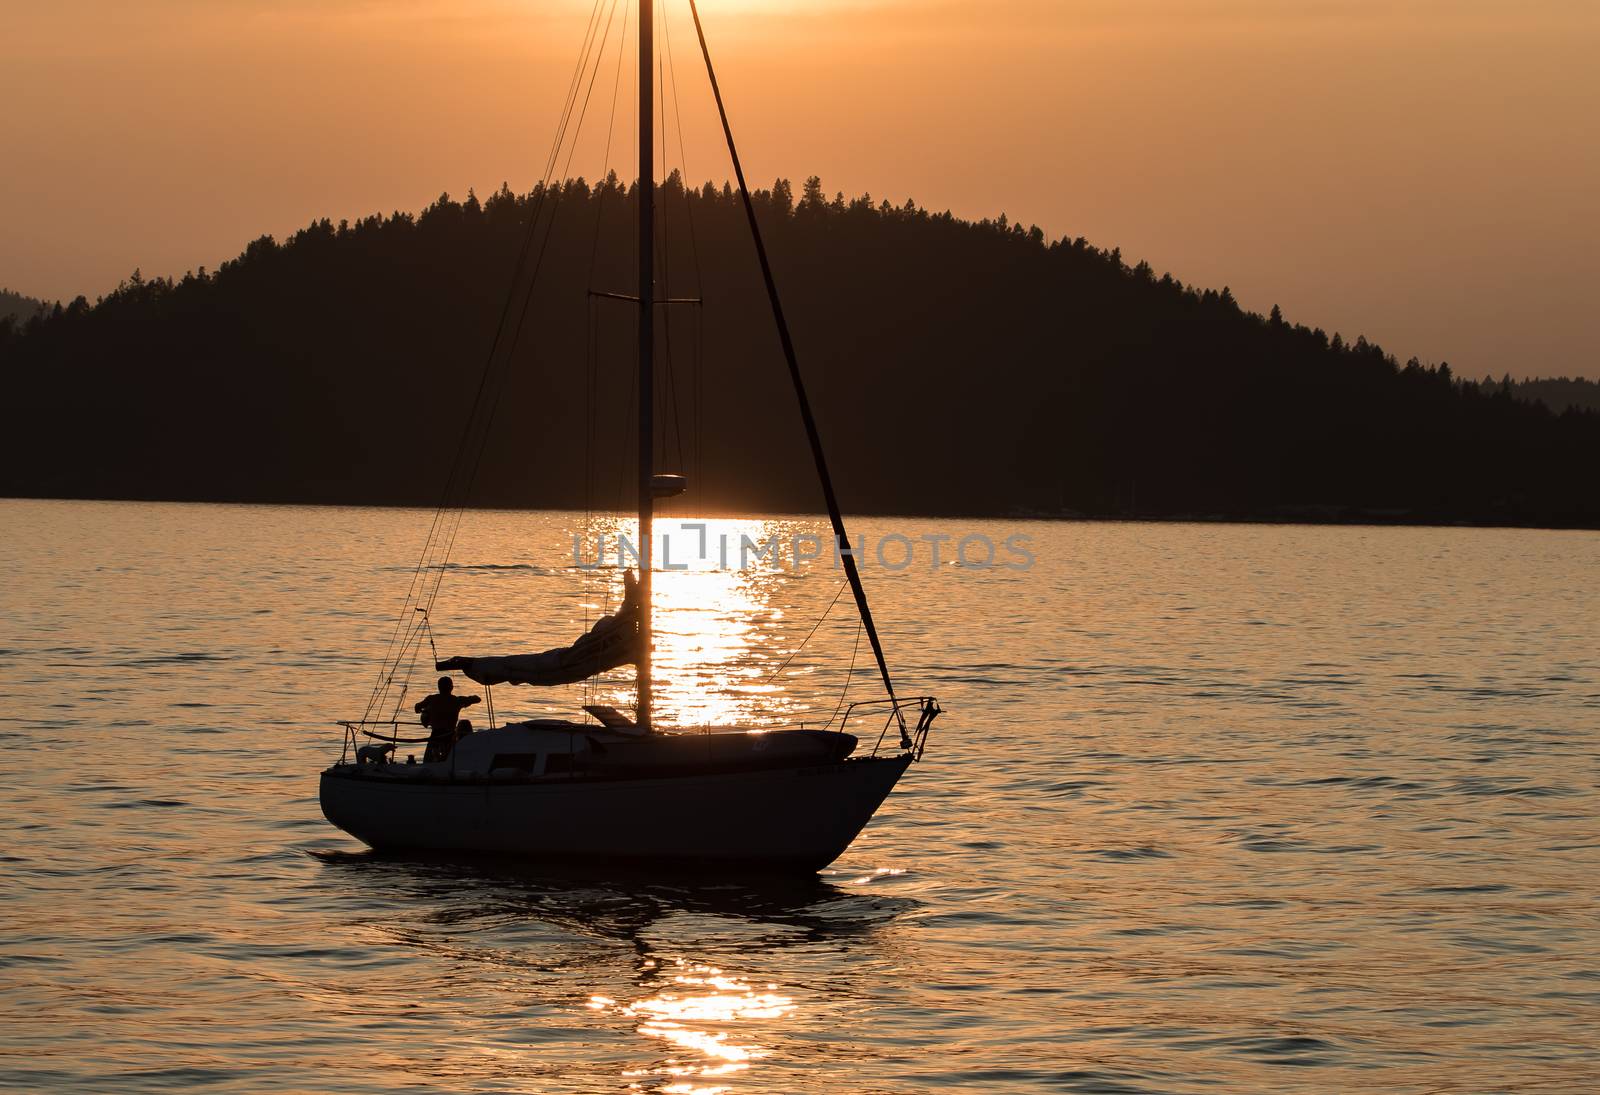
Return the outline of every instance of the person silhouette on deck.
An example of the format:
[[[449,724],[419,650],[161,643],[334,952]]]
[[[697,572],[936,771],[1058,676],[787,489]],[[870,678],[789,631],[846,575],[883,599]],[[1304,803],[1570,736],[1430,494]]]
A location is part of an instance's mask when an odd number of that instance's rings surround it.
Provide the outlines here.
[[[419,701],[413,709],[420,714],[422,724],[431,730],[424,756],[424,763],[446,759],[454,745],[460,712],[467,707],[481,702],[480,696],[458,696],[453,693],[453,680],[449,677],[440,677],[438,683],[438,692]]]

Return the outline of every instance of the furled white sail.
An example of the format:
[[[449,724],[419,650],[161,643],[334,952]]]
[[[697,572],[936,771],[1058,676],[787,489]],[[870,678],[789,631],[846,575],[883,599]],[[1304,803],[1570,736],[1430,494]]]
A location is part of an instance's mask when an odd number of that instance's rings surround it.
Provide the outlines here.
[[[590,630],[571,645],[531,654],[472,657],[456,657],[436,662],[438,671],[459,671],[475,682],[485,685],[508,684],[551,686],[576,683],[623,665],[637,663],[642,647],[639,625],[639,593],[637,580],[629,572],[625,577],[625,597],[617,612],[601,618]]]

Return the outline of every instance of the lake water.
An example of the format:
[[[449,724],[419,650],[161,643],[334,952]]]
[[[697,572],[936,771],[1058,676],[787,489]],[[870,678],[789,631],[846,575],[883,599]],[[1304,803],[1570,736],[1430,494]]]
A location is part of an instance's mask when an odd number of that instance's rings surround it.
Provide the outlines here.
[[[1505,530],[872,520],[855,522],[866,535],[1027,537],[1031,569],[930,564],[925,540],[909,568],[865,568],[900,689],[937,694],[946,708],[925,755],[845,857],[812,882],[546,876],[531,868],[373,857],[319,816],[316,775],[340,750],[334,721],[363,711],[430,517],[414,511],[4,501],[0,506],[0,740],[7,753],[0,785],[0,1088],[94,1091],[874,1092],[1595,1091],[1600,1082],[1600,534]],[[822,722],[837,708],[857,634],[847,593],[794,662],[773,676],[840,588],[827,562],[731,573],[704,567],[661,577],[663,707],[683,721]],[[601,609],[615,570],[585,576],[570,565],[582,514],[468,514],[434,616],[441,654],[540,649],[569,640]],[[570,710],[580,691],[497,690],[500,717]],[[715,522],[710,532],[788,537],[821,527],[815,520]],[[863,643],[849,697],[872,698],[876,682]]]

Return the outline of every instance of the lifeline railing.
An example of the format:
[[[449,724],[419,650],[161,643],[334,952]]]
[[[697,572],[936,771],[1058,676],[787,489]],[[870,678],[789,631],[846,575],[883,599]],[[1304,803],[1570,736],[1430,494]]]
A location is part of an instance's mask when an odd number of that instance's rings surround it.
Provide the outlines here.
[[[344,728],[344,739],[339,763],[344,764],[357,747],[357,736],[363,736],[394,745],[403,744],[427,744],[429,737],[403,738],[398,736],[399,719],[388,720],[347,720],[336,723]],[[386,735],[366,728],[374,726],[390,726],[390,733]]]
[[[870,756],[877,756],[890,726],[898,722],[901,711],[908,708],[917,708],[918,717],[914,727],[908,731],[902,730],[901,748],[912,753],[914,760],[920,760],[925,749],[929,731],[933,721],[944,711],[933,696],[917,696],[904,698],[857,701],[848,705],[840,721],[839,732],[845,732],[847,724],[857,708],[889,707]]]
[[[837,732],[844,733],[850,720],[859,708],[887,707],[888,710],[870,755],[877,757],[890,726],[896,723],[901,711],[914,707],[919,714],[912,729],[902,732],[901,749],[912,752],[914,760],[920,760],[925,751],[927,738],[933,722],[944,711],[933,696],[917,696],[894,699],[883,699],[851,702],[845,709]],[[356,749],[358,735],[394,745],[403,744],[426,744],[430,739],[426,737],[403,738],[398,735],[399,719],[380,720],[347,720],[336,723],[345,730],[339,763],[344,764]],[[389,727],[389,734],[380,733],[369,727]]]

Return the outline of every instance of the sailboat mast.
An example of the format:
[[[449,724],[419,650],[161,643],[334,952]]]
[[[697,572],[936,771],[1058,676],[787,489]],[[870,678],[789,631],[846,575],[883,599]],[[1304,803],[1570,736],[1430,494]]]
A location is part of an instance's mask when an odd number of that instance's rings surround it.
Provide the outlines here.
[[[639,0],[639,104],[638,255],[639,259],[638,442],[638,543],[640,563],[639,620],[641,650],[638,663],[636,724],[647,729],[652,725],[652,648],[653,640],[652,567],[653,518],[653,384],[654,252],[653,207],[654,187],[653,164],[653,0]]]

